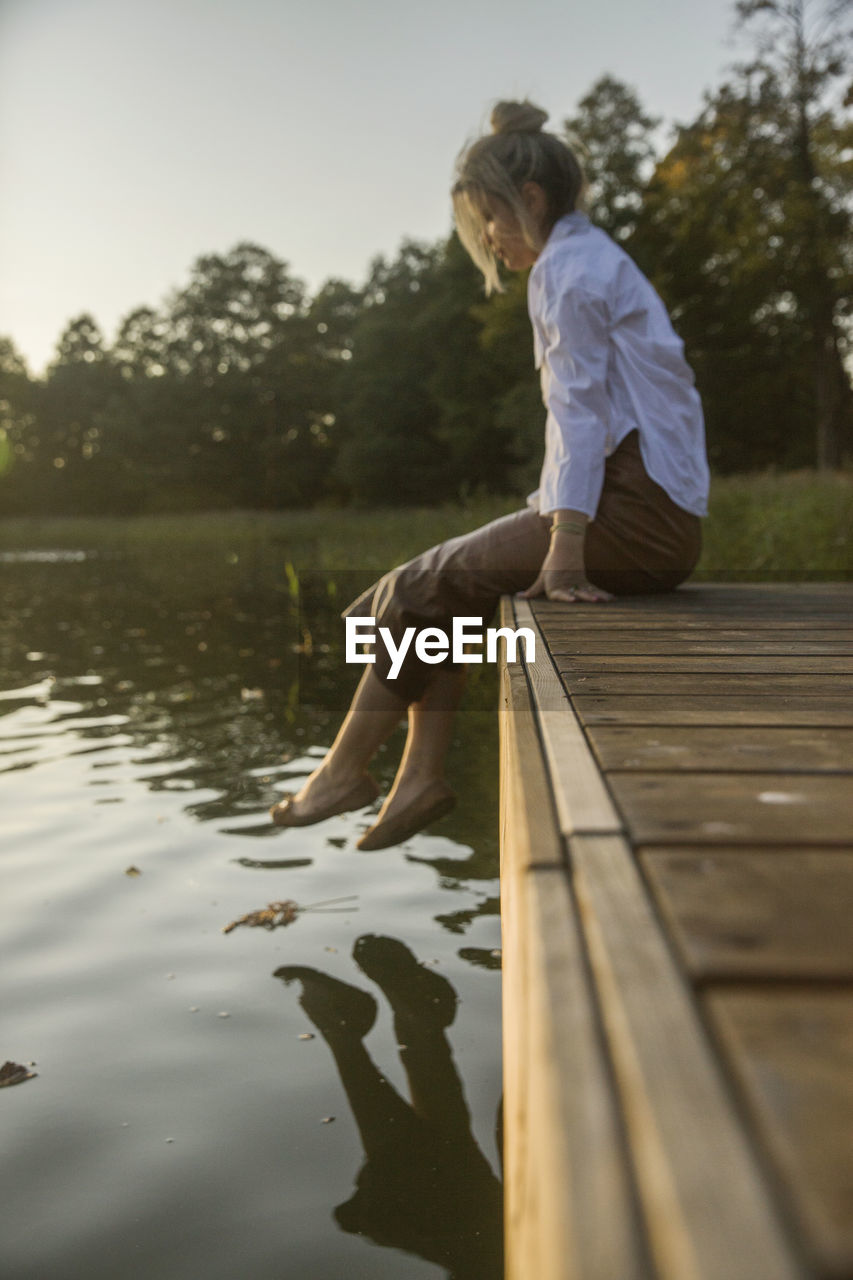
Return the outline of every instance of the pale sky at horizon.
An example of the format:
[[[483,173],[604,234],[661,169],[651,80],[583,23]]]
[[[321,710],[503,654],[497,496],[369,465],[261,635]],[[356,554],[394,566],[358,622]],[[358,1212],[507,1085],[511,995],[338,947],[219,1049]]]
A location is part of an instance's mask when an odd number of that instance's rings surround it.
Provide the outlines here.
[[[496,0],[435,0],[417,5],[401,0],[140,0],[0,0],[0,333],[10,337],[36,373],[41,372],[69,318],[90,311],[112,342],[118,321],[138,305],[158,306],[170,291],[186,283],[194,259],[250,239],[271,251],[314,291],[332,276],[362,284],[376,254],[393,255],[406,236],[433,242],[450,230],[449,184],[455,155],[465,140],[481,130],[495,98],[528,97],[546,107],[556,128],[600,75],[610,73],[635,88],[645,109],[670,124],[692,119],[739,52],[729,40],[733,25],[733,0],[530,0],[524,5]]]

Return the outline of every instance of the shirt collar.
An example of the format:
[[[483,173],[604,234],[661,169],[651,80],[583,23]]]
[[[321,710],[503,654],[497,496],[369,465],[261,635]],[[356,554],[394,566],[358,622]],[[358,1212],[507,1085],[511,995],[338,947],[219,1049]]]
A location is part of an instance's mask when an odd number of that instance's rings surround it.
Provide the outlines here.
[[[589,227],[590,223],[588,216],[580,210],[576,210],[559,218],[552,228],[546,243],[546,247],[553,242],[585,230]]]

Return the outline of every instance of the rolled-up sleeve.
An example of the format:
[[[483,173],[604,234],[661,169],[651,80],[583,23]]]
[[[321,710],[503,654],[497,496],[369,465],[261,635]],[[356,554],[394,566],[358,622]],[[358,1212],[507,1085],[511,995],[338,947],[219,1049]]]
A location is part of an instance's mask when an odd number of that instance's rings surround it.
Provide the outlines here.
[[[605,300],[580,286],[552,292],[545,279],[536,290],[534,323],[538,330],[538,349],[541,354],[542,395],[546,410],[546,447],[537,505],[543,515],[559,509],[574,509],[594,518],[602,491],[609,432],[608,366],[610,342],[608,311]]]

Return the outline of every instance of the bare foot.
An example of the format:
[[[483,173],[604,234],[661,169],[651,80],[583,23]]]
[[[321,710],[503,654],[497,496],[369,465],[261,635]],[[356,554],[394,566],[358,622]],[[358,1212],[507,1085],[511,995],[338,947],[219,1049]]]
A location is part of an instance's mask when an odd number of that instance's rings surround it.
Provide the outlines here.
[[[350,777],[342,779],[334,777],[331,770],[322,767],[312,774],[302,788],[294,795],[287,795],[270,809],[270,814],[275,825],[283,826],[303,826],[315,824],[337,814],[364,807],[372,803],[379,793],[379,788],[371,776],[366,773],[354,779]]]
[[[403,842],[428,825],[452,810],[456,804],[456,795],[443,778],[408,777],[394,787],[382,807],[375,823],[357,842],[357,847],[363,850],[378,850]]]

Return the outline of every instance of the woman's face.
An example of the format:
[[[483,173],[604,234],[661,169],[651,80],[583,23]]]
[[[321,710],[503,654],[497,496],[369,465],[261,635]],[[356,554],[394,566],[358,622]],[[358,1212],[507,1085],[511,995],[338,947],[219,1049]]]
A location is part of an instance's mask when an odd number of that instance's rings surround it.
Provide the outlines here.
[[[520,271],[532,266],[539,253],[529,245],[524,238],[519,221],[509,208],[501,201],[493,199],[485,204],[481,211],[484,223],[484,239],[488,247],[507,268],[514,271]]]

